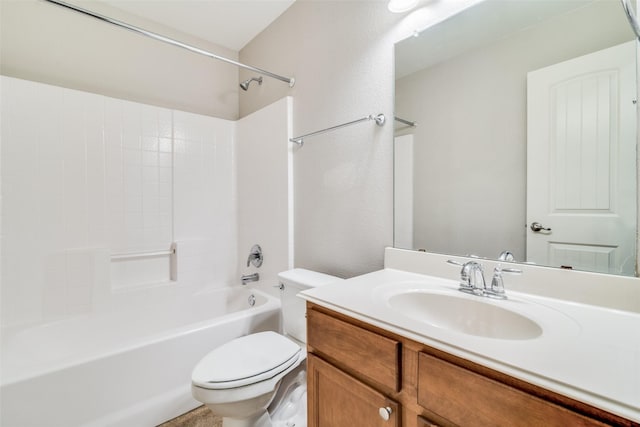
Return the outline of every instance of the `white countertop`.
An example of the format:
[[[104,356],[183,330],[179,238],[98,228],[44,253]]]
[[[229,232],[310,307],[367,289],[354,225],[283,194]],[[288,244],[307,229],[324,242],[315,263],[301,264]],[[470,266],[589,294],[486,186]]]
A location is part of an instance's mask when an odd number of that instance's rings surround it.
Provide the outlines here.
[[[306,300],[366,322],[402,336],[439,349],[640,423],[640,314],[527,294],[507,291],[508,300],[495,300],[458,293],[463,298],[477,299],[523,315],[539,324],[544,332],[534,339],[515,340],[480,337],[438,327],[411,317],[390,306],[387,302],[389,296],[406,291],[424,290],[436,292],[450,292],[458,289],[458,281],[386,268],[379,271],[305,291],[299,295]]]

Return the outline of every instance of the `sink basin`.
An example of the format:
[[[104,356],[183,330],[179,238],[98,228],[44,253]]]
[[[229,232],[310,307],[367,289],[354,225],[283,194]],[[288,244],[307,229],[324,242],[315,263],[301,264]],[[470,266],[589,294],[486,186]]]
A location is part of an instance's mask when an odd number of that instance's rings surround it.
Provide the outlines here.
[[[450,293],[441,293],[425,291],[410,291],[390,296],[387,301],[390,307],[413,319],[424,322],[436,327],[471,335],[497,339],[516,340],[524,340],[533,339],[542,335],[542,329],[539,324],[525,316],[499,306],[503,301],[491,303],[478,298]]]

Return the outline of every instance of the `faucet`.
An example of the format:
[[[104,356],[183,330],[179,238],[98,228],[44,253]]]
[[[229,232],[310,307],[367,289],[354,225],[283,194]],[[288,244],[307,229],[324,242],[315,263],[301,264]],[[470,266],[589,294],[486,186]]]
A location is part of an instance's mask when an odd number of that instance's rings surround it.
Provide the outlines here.
[[[484,270],[481,264],[475,261],[470,261],[463,263],[456,261],[448,260],[447,263],[455,265],[462,266],[460,273],[460,284],[459,291],[475,295],[499,299],[507,299],[504,288],[504,283],[502,273],[507,273],[520,274],[523,270],[508,268],[502,268],[499,263],[494,269],[494,275],[492,279],[490,287],[487,287],[484,277]]]
[[[470,261],[463,263],[460,275],[460,290],[464,292],[471,293],[477,295],[482,295],[486,287],[484,276],[484,271],[482,265],[475,261]]]
[[[241,281],[242,285],[245,285],[250,282],[254,282],[259,281],[259,273],[254,273],[252,274],[246,275],[242,275],[241,277]]]

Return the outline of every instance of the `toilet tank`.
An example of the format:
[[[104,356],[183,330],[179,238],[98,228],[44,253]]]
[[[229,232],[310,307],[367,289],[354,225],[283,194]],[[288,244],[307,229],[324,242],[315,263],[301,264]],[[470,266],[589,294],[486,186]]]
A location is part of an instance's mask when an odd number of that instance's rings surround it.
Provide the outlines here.
[[[278,277],[281,287],[281,294],[283,325],[284,333],[303,343],[306,343],[306,301],[296,296],[301,291],[331,283],[341,279],[337,277],[305,269],[297,268],[279,273]]]

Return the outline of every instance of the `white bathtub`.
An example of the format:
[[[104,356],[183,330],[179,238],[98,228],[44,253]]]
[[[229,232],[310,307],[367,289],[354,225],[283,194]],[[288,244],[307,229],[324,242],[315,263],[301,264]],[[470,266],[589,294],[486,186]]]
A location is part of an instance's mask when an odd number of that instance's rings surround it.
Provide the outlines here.
[[[121,308],[26,329],[3,330],[1,354],[0,423],[1,427],[154,426],[200,405],[192,399],[190,391],[191,371],[200,358],[217,346],[233,338],[257,331],[280,330],[280,301],[264,293],[244,288],[224,288],[202,292],[189,296],[167,295],[134,306],[147,306],[145,310]],[[255,295],[255,304],[252,308],[248,302],[250,295]]]

